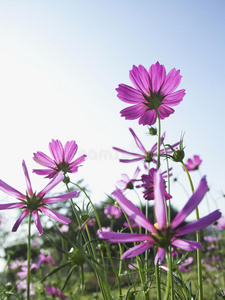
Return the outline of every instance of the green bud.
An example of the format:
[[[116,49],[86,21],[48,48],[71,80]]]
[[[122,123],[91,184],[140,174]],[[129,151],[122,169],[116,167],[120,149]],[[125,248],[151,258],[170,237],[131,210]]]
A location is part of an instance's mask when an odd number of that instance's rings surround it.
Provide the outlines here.
[[[84,213],[81,217],[81,222],[84,223],[85,222],[89,219],[89,215],[85,214]]]
[[[153,127],[149,127],[149,134],[155,136],[153,135],[157,135],[157,128]]]
[[[86,253],[84,251],[77,248],[76,249],[72,248],[71,249],[69,253],[70,260],[72,264],[77,265],[83,265],[85,262],[86,257]]]
[[[172,156],[174,161],[177,162],[182,162],[185,156],[185,154],[183,150],[176,150],[173,155],[174,156]]]
[[[66,184],[68,184],[70,182],[70,178],[71,177],[67,176],[64,175],[63,183],[64,182]]]

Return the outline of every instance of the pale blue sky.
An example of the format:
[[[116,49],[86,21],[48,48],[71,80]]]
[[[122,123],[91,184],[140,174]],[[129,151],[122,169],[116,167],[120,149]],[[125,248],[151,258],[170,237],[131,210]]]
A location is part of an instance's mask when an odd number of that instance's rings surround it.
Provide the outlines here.
[[[129,150],[135,150],[133,141],[128,128],[132,127],[148,149],[156,141],[146,135],[147,129],[138,125],[137,121],[127,121],[120,117],[119,111],[128,106],[117,98],[115,89],[119,83],[130,84],[129,71],[133,65],[141,64],[148,68],[157,61],[165,65],[167,71],[174,67],[181,70],[182,80],[180,88],[185,88],[187,93],[180,105],[175,108],[175,113],[162,122],[162,130],[167,132],[166,142],[173,143],[180,139],[181,132],[185,132],[186,158],[198,153],[203,160],[201,175],[206,174],[216,199],[220,197],[220,190],[224,191],[224,129],[225,93],[224,89],[225,77],[225,46],[225,5],[224,1],[108,1],[60,1],[0,1],[0,71],[1,83],[0,94],[2,106],[0,122],[1,130],[1,160],[0,178],[23,192],[25,185],[21,165],[22,158],[26,160],[29,170],[37,167],[32,158],[32,153],[40,150],[48,153],[48,144],[52,138],[64,141],[76,140],[79,146],[79,154],[87,153],[89,158],[77,174],[72,177],[73,181],[83,176],[93,193],[93,201],[97,203],[105,199],[104,193],[111,193],[121,173],[133,174],[136,164],[124,165],[118,163],[118,157],[112,150],[112,145]],[[187,199],[177,185],[174,189],[174,204],[179,210]],[[187,182],[181,167],[176,165],[174,172],[186,185]],[[32,174],[33,186],[42,187],[47,183]],[[225,213],[224,199],[220,199],[217,203]],[[203,215],[208,212],[204,202],[201,209]],[[194,178],[197,186],[199,175],[195,173]],[[215,209],[215,204],[209,201],[211,210]],[[109,155],[104,158],[106,151]]]

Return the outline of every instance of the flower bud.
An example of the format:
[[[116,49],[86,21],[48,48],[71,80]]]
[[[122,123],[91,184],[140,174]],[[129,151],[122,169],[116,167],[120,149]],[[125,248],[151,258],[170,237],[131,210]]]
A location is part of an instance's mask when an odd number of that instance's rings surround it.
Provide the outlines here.
[[[153,127],[149,127],[149,134],[155,136],[153,135],[157,135],[157,128]]]

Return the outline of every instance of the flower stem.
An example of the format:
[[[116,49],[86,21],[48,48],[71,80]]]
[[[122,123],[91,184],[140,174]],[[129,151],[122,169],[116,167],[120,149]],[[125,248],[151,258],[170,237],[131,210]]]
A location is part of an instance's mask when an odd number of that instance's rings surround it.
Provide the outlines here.
[[[197,260],[198,274],[198,278],[199,296],[199,300],[203,300],[203,286],[202,273],[201,256],[201,250],[199,247],[197,250]],[[191,187],[192,193],[194,192],[194,188],[192,180],[190,175],[185,164],[182,161],[182,164],[187,174]],[[200,231],[197,231],[196,234],[196,238],[197,242],[199,242],[201,241],[200,236]],[[199,211],[197,206],[196,211],[196,220],[199,220]]]
[[[31,210],[29,214],[28,225],[28,234],[27,251],[27,300],[31,299],[30,298],[30,269],[31,253],[31,218],[32,214]]]

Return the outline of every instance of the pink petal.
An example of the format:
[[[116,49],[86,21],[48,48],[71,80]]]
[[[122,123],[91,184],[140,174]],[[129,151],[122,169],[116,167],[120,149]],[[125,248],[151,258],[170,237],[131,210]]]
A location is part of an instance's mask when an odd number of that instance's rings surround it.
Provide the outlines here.
[[[63,201],[74,198],[74,197],[78,197],[76,196],[78,195],[80,191],[78,190],[76,191],[70,192],[66,194],[63,194],[58,196],[46,198],[45,197],[42,201],[42,203],[47,204],[57,203]]]
[[[76,143],[74,142],[76,141],[67,141],[64,147],[64,157],[66,162],[68,163],[72,162],[71,161],[74,157],[77,151],[78,147]]]
[[[64,176],[62,171],[58,172],[45,188],[37,194],[37,198],[41,198],[45,195],[50,191],[58,184],[64,179]]]
[[[121,259],[124,259],[134,257],[141,254],[142,253],[151,248],[155,245],[154,244],[148,243],[142,243],[140,244],[135,246],[124,252],[122,256],[121,255]]]
[[[22,166],[25,176],[25,177],[27,188],[28,195],[31,196],[33,195],[33,192],[31,184],[30,179],[26,165],[24,159],[22,162]]]
[[[39,236],[43,234],[43,230],[40,220],[38,213],[37,209],[36,211],[35,209],[32,213],[33,218],[34,222],[39,234]]]
[[[176,230],[175,236],[179,236],[184,235],[201,230],[202,229],[207,227],[216,221],[220,218],[222,214],[221,213],[219,210],[217,210],[204,217],[200,218],[200,219],[189,224],[184,226],[177,229]]]
[[[181,90],[180,90],[168,95],[164,98],[163,103],[165,103],[170,106],[175,106],[179,104],[183,99],[183,98],[185,95],[185,90],[183,89]]]
[[[154,262],[155,266],[158,262],[158,260],[161,264],[163,261],[165,256],[166,250],[164,248],[158,247],[157,253],[154,260]]]
[[[166,104],[162,102],[158,110],[160,117],[160,119],[163,119],[167,117],[171,114],[174,113],[174,110],[166,105]]]
[[[118,88],[115,90],[118,92],[117,97],[121,100],[127,103],[131,104],[135,104],[140,103],[141,98],[142,99],[144,100],[144,98],[141,92],[137,90],[132,87],[128,86],[124,84],[120,84]]]
[[[25,206],[23,202],[18,202],[20,203],[12,203],[4,204],[0,204],[0,210],[12,209],[16,208],[20,208]]]
[[[55,175],[57,171],[55,171],[51,169],[33,169],[33,173],[36,173],[38,175],[49,175],[45,177],[50,178],[54,177],[54,175]]]
[[[26,196],[21,193],[7,184],[1,180],[0,181],[0,190],[9,195],[22,200],[26,200]]]
[[[128,217],[132,218],[132,220],[140,226],[141,226],[150,232],[155,233],[157,232],[156,228],[155,228],[140,210],[131,202],[125,197],[121,191],[117,189],[112,193],[115,197],[122,210],[128,215]]]
[[[133,120],[139,118],[145,111],[146,110],[144,105],[142,104],[144,103],[140,103],[140,104],[133,105],[124,109],[120,111],[121,116],[124,117],[126,118],[124,119]]]
[[[159,168],[158,171],[153,173],[154,187],[154,196],[155,200],[154,203],[155,207],[154,208],[156,220],[157,221],[159,230],[163,230],[162,229],[167,227],[166,222],[166,213],[165,196],[164,185],[164,181],[161,174],[161,170]]]
[[[98,231],[98,237],[101,239],[103,239],[109,242],[116,243],[126,243],[135,242],[146,241],[146,240],[150,241],[154,243],[154,239],[148,235],[147,234],[143,234],[125,233],[114,232]]]
[[[175,68],[168,73],[164,82],[162,86],[161,91],[164,95],[167,95],[173,92],[179,85],[181,81],[182,76],[180,74],[180,70],[176,70]]]
[[[40,206],[42,207],[39,207],[39,210],[46,215],[52,219],[63,224],[68,224],[72,221],[70,219],[56,212],[51,210],[44,206]]]
[[[127,151],[124,150],[116,147],[112,147],[113,149],[121,153],[124,153],[130,155],[139,157],[141,160],[143,157],[143,155],[131,152]]]
[[[183,208],[176,216],[171,223],[171,228],[173,229],[179,226],[189,215],[198,205],[201,202],[205,195],[208,190],[208,187],[205,175],[201,180],[197,188],[192,195],[186,204]]]
[[[51,168],[55,168],[56,166],[55,162],[48,156],[42,152],[36,152],[38,153],[34,153],[33,159],[39,164],[43,166]]]
[[[160,89],[166,77],[166,70],[164,66],[165,65],[160,65],[158,61],[154,66],[154,64],[150,67],[149,71],[151,86],[151,91],[154,92],[158,92]]]
[[[170,243],[174,246],[186,251],[193,251],[199,249],[197,248],[202,248],[200,249],[204,250],[202,247],[200,242],[190,241],[185,240],[181,239],[176,239]]]
[[[157,117],[156,111],[154,110],[148,110],[146,109],[142,114],[140,118],[138,123],[143,125],[147,125],[151,126],[151,125],[155,124]]]
[[[76,167],[77,169],[77,166],[83,162],[87,156],[88,155],[83,154],[85,155],[83,155],[75,160],[71,163],[70,163],[69,167],[71,171],[75,169]]]
[[[54,158],[55,162],[58,164],[62,162],[64,157],[64,152],[62,144],[59,140],[53,140],[52,138],[52,142],[49,143],[49,149],[51,153]]]
[[[133,84],[136,88],[136,89],[141,91],[144,94],[150,96],[150,90],[149,92],[150,84],[149,75],[146,69],[141,65],[137,66],[139,67],[133,66],[133,68],[130,72],[130,79]]]
[[[138,148],[145,154],[146,152],[146,150],[141,142],[135,133],[132,128],[129,128],[130,131],[133,137]]]
[[[12,229],[13,232],[16,232],[19,226],[25,217],[29,214],[30,210],[28,209],[24,209],[22,213],[18,219],[17,220]]]

